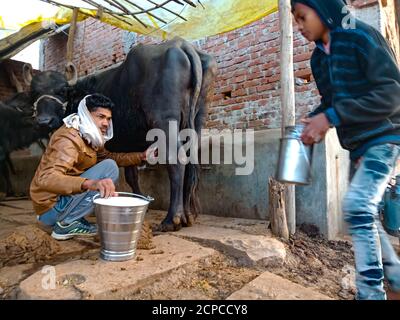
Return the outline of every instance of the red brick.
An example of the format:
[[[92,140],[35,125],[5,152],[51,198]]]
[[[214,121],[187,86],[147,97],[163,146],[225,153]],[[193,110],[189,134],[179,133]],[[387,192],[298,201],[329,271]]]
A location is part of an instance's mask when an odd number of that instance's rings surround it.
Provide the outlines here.
[[[308,52],[300,54],[294,56],[293,61],[296,62],[310,60],[312,53],[313,52]]]

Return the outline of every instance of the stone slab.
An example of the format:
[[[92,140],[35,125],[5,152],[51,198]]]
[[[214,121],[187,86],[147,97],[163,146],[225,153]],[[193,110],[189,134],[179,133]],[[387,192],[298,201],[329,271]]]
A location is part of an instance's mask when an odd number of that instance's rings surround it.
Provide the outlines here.
[[[307,288],[292,282],[269,272],[265,272],[239,290],[230,295],[226,300],[331,300],[331,298],[316,291],[310,288]]]
[[[171,234],[175,236],[179,236],[202,243],[220,250],[229,255],[236,257],[245,265],[261,265],[266,266],[279,265],[283,263],[286,257],[286,250],[284,244],[270,236],[256,235],[249,234],[241,231],[227,228],[223,228],[213,227],[197,224],[189,228],[184,228]]]
[[[132,292],[143,286],[151,283],[163,276],[167,276],[170,271],[210,256],[216,253],[213,249],[201,247],[200,245],[179,238],[166,235],[162,235],[154,238],[156,250],[138,250],[139,259],[135,259],[123,262],[108,262],[101,260],[92,261],[84,260],[78,260],[57,265],[52,269],[45,269],[37,272],[20,283],[18,299],[120,299],[128,292]],[[55,275],[54,281],[49,280],[51,273]],[[51,284],[54,284],[55,288],[51,290]]]

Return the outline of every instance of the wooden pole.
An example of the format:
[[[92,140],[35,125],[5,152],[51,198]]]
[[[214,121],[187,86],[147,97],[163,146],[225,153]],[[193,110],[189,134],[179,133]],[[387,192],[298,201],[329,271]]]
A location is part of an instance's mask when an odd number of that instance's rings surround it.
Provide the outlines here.
[[[270,177],[269,182],[269,215],[271,224],[271,228],[272,234],[283,239],[288,240],[289,238],[289,233],[285,211],[285,186],[274,179]]]
[[[281,52],[280,56],[281,74],[281,99],[282,121],[282,136],[286,126],[295,125],[295,105],[293,59],[293,31],[290,0],[279,0],[280,39]],[[296,229],[296,216],[295,193],[295,186],[287,186],[285,194],[285,203],[289,232],[291,235],[295,233]]]
[[[67,63],[70,62],[72,62],[73,56],[73,52],[74,40],[77,22],[77,20],[79,8],[74,8],[73,11],[68,37],[67,48],[67,56],[66,54]]]

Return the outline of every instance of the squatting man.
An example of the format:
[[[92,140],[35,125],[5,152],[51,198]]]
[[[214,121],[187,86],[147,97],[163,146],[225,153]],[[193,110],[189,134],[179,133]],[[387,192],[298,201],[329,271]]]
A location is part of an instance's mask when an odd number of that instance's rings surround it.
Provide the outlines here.
[[[91,224],[84,218],[94,210],[93,197],[99,193],[101,197],[116,196],[115,185],[119,176],[118,166],[130,166],[139,164],[146,159],[149,150],[139,153],[135,152],[127,153],[111,153],[104,148],[104,144],[113,137],[112,112],[114,106],[111,100],[101,94],[93,94],[87,96],[80,101],[77,112],[63,119],[64,125],[53,134],[41,159],[30,187],[30,195],[33,202],[33,206],[40,225],[52,228],[52,237],[58,240],[66,240],[78,235],[92,235],[97,233],[97,228],[95,224]]]

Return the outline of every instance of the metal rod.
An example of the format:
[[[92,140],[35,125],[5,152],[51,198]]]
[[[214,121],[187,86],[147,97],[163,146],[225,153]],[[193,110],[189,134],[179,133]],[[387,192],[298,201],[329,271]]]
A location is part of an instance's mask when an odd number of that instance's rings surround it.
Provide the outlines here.
[[[165,10],[169,12],[186,21],[187,21],[187,19],[171,10],[165,7],[164,6],[168,3],[172,1],[170,0],[168,0],[160,4],[158,4],[152,1],[153,0],[147,0],[151,3],[157,6],[149,10],[149,11],[152,10],[159,8]]]
[[[203,7],[201,8],[205,9],[205,7],[200,0],[198,0],[198,3]]]
[[[146,28],[147,28],[147,25],[146,25],[138,18],[127,9],[121,4],[114,0],[112,0],[115,4],[115,5],[110,2],[109,0],[104,0],[109,3],[115,7],[116,7],[120,10],[121,10],[126,14],[131,16],[140,23]]]
[[[40,0],[40,1],[50,4],[60,7],[60,6],[68,8],[72,10],[76,7],[68,5],[67,5],[59,3],[55,1],[49,0]]]
[[[113,12],[110,10],[99,5],[93,1],[89,0],[81,0],[93,6],[99,10],[103,10],[108,14],[112,16],[116,19],[128,24],[132,26],[133,26],[132,23],[129,22],[121,18]],[[142,22],[138,19],[137,19],[139,22],[147,28],[147,26]]]
[[[133,6],[139,8],[137,9],[143,10],[143,11],[151,16],[156,19],[164,23],[165,24],[166,24],[168,23],[164,20],[151,13],[147,10],[145,10],[145,9],[129,0],[125,0],[125,1]],[[135,13],[133,14],[137,14],[139,13]]]
[[[81,11],[80,8],[72,6],[59,3],[55,1],[49,0],[40,0],[40,1],[54,5],[60,7],[64,7],[73,10],[76,8],[78,9],[78,14],[82,14],[89,17],[91,16],[86,13]]]
[[[130,12],[127,8],[115,0],[110,0],[112,1],[117,5],[119,6],[120,10],[124,11],[127,14],[131,16],[139,22],[144,26],[147,28],[147,26],[143,23],[142,23],[140,19],[136,17],[136,13],[134,14]],[[108,0],[104,0],[108,2],[110,1]]]
[[[183,1],[192,6],[192,7],[196,7],[196,6],[192,1],[188,0],[181,0]]]
[[[123,7],[119,5],[119,3],[115,2],[117,3],[112,3],[116,1],[111,2],[110,0],[103,0],[112,6],[113,7],[119,10],[121,10],[121,11],[129,14],[129,11],[128,13],[125,9],[124,11],[121,7]]]

